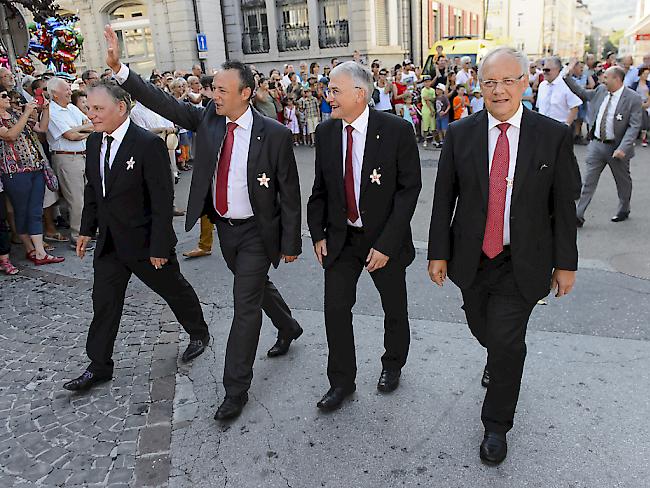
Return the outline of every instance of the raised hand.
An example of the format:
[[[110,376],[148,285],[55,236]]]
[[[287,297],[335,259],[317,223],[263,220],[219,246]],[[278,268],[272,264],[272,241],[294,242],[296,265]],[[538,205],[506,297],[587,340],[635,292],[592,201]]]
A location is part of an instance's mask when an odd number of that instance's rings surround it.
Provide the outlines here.
[[[116,34],[110,25],[105,26],[104,34],[107,44],[107,50],[106,61],[107,65],[111,68],[114,73],[116,73],[121,69],[120,55],[119,42]]]

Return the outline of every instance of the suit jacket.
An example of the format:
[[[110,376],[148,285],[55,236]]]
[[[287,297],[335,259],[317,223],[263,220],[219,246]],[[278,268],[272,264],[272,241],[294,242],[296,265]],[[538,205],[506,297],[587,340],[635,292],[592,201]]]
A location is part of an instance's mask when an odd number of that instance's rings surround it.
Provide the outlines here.
[[[298,173],[294,155],[291,132],[277,121],[263,116],[253,108],[253,123],[247,163],[248,167],[247,173],[249,198],[267,254],[276,268],[282,255],[299,255],[301,251],[301,205]],[[184,128],[195,132],[197,142],[185,226],[186,232],[192,228],[201,215],[207,214],[213,218],[216,214],[212,200],[212,184],[220,150],[226,131],[226,118],[216,113],[214,102],[210,101],[206,107],[181,102],[153,85],[144,81],[131,70],[128,78],[122,85],[134,98],[150,109],[167,119]],[[262,186],[258,180],[265,173],[268,179],[268,187]]]
[[[100,169],[100,153],[103,133],[94,133],[89,136],[86,147],[86,174],[87,182],[84,193],[84,204],[80,234],[86,236],[93,236],[98,227],[100,231],[94,257],[101,256],[109,230],[118,256],[125,260],[140,260],[152,257],[167,258],[173,253],[177,240],[172,226],[173,212],[173,187],[168,152],[164,143],[159,137],[131,122],[115,156],[106,186],[106,193],[104,197]],[[132,159],[134,163],[131,170],[126,162]]]
[[[579,172],[573,152],[572,134],[567,126],[525,108],[522,117],[510,213],[510,241],[515,279],[520,290],[527,300],[534,301],[548,295],[552,269],[576,270],[578,258],[576,241],[575,174]],[[428,259],[433,260],[447,260],[449,278],[462,289],[470,287],[475,279],[481,255],[486,223],[489,192],[488,125],[487,111],[484,110],[450,125],[439,161],[429,235]]]
[[[410,225],[421,188],[421,174],[419,154],[412,126],[407,122],[396,116],[370,109],[360,183],[359,211],[365,233],[366,244],[393,259],[398,259],[408,266],[415,257]],[[335,261],[343,248],[347,232],[347,209],[344,186],[342,140],[342,120],[331,119],[318,125],[316,132],[316,153],[314,185],[307,209],[307,217],[312,239],[314,243],[326,238],[328,252],[323,264],[326,268]],[[370,181],[374,169],[381,176],[378,184]]]
[[[640,95],[626,86],[615,108],[614,127],[614,137],[616,148],[625,152],[627,158],[634,157],[634,143],[637,138],[642,125],[642,101]],[[600,108],[608,93],[607,87],[602,83],[593,89],[586,89],[578,85],[570,75],[564,78],[570,89],[585,102],[590,101],[587,120],[590,137],[593,138],[596,129],[595,125]]]

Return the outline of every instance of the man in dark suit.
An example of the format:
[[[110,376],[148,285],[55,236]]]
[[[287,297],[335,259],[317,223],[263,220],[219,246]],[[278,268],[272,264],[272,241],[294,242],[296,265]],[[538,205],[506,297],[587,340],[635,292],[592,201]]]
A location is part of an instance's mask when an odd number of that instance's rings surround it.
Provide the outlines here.
[[[413,129],[409,123],[393,115],[369,109],[368,105],[373,89],[372,73],[358,63],[346,62],[333,69],[330,78],[328,101],[332,108],[332,119],[319,124],[316,133],[315,181],[308,205],[308,223],[317,258],[325,270],[325,321],[329,351],[327,372],[331,388],[317,405],[322,410],[335,410],[355,390],[356,364],[352,317],[358,279],[365,265],[380,294],[385,317],[383,368],[377,386],[380,391],[389,392],[397,388],[402,368],[406,363],[410,340],[405,272],[415,255],[410,226],[421,187],[420,160]]]
[[[462,291],[465,313],[471,332],[488,351],[487,364],[482,381],[487,390],[482,412],[485,435],[480,450],[480,458],[488,463],[501,463],[507,454],[506,433],[512,428],[526,353],[525,335],[529,317],[537,301],[549,294],[549,288],[557,289],[556,297],[566,295],[573,287],[578,258],[577,254],[574,199],[577,168],[572,149],[572,134],[567,126],[522,107],[521,100],[528,83],[528,60],[522,52],[502,46],[487,54],[478,70],[486,109],[450,125],[439,161],[429,236],[429,275],[441,287],[447,275]]]
[[[606,166],[610,167],[616,184],[619,200],[616,214],[611,218],[611,222],[622,222],[629,218],[632,189],[632,180],[630,170],[630,161],[634,154],[634,145],[642,125],[642,100],[639,94],[624,85],[625,72],[620,66],[612,66],[604,72],[604,83],[599,85],[594,89],[586,89],[578,85],[572,77],[577,61],[573,60],[566,69],[567,73],[564,79],[568,87],[585,102],[589,102],[588,120],[590,141],[586,161],[586,172],[577,208],[577,227],[583,227],[585,220],[585,212],[596,190],[600,175]]]
[[[189,361],[203,352],[210,338],[197,295],[180,271],[174,248],[177,241],[172,225],[173,199],[172,181],[167,150],[160,138],[130,122],[129,115],[131,101],[128,94],[113,82],[105,81],[91,87],[88,93],[89,114],[96,131],[88,139],[86,165],[87,183],[85,189],[80,235],[76,249],[78,256],[83,258],[91,238],[100,229],[94,260],[93,310],[94,316],[89,329],[86,348],[91,364],[82,375],[64,385],[67,390],[87,390],[95,384],[111,379],[113,372],[112,354],[122,312],[127,285],[133,273],[169,304],[177,319],[190,336],[190,344],[182,356],[183,361]]]
[[[292,341],[301,335],[302,331],[279,292],[267,276],[271,264],[277,268],[281,259],[292,263],[301,252],[301,211],[299,182],[290,130],[274,120],[263,116],[249,106],[255,87],[254,77],[249,67],[237,61],[226,62],[214,78],[213,100],[205,107],[182,103],[141,78],[120,63],[118,41],[111,28],[107,26],[105,34],[108,44],[107,63],[115,73],[115,78],[136,99],[155,112],[196,134],[196,151],[186,219],[186,230],[190,230],[202,214],[206,214],[215,222],[223,256],[234,275],[234,316],[227,347],[224,376],[225,399],[215,414],[215,419],[224,420],[237,417],[248,400],[248,393],[253,375],[253,367],[262,321],[262,309],[270,317],[278,332],[278,340],[268,353],[269,357],[286,354]]]

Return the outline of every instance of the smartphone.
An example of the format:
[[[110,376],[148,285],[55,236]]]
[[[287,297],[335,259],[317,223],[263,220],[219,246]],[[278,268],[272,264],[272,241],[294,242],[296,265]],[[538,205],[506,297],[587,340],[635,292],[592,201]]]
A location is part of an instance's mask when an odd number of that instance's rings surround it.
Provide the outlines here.
[[[34,99],[38,106],[39,105],[43,105],[45,101],[43,94],[43,89],[41,88],[37,88],[34,93]]]

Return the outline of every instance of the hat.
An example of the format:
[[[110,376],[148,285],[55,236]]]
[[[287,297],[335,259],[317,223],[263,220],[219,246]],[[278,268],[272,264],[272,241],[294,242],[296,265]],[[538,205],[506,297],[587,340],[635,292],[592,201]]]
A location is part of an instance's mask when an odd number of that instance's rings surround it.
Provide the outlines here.
[[[481,93],[481,89],[479,87],[475,87],[472,92],[473,93]]]
[[[430,75],[423,75],[422,77],[422,81],[427,81],[432,79]]]
[[[446,86],[444,84],[440,83],[438,84],[437,84],[435,88],[437,89],[446,90]]]

